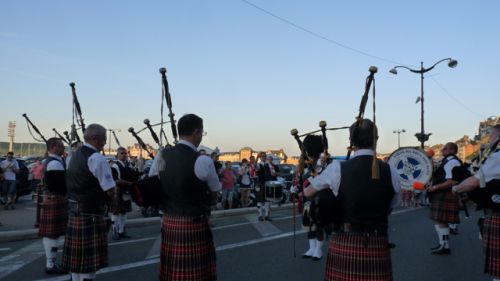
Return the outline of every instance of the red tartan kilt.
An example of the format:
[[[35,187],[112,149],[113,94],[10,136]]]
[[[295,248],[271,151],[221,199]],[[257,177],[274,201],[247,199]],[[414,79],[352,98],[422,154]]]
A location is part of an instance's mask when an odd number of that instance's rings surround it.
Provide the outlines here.
[[[67,224],[68,218],[68,202],[66,198],[62,196],[54,195],[45,195],[43,198],[43,202],[40,210],[39,233],[40,237],[46,237],[55,239],[60,236],[65,235],[66,231]]]
[[[430,206],[431,211],[430,218],[436,221],[446,223],[460,223],[459,211],[460,207],[459,204],[458,197],[450,191],[446,191],[444,192],[438,192],[432,195],[431,208]]]
[[[193,218],[165,214],[163,218],[162,238],[160,262],[160,281],[166,280],[173,281],[209,281],[216,280],[216,257],[212,234],[207,218],[199,219],[193,222]]]
[[[132,210],[131,200],[124,201],[121,196],[118,197],[113,197],[113,198],[109,207],[109,213],[116,214],[122,214],[133,211]]]
[[[68,223],[67,232],[65,238],[62,260],[62,267],[70,272],[79,273],[86,273],[95,272],[104,267],[108,266],[107,226],[103,216],[91,215],[75,215],[70,213]]]
[[[333,234],[330,241],[328,255],[326,263],[325,281],[392,281],[392,267],[390,251],[388,244],[388,238],[385,236],[366,236],[362,234]]]
[[[484,222],[483,229],[483,243],[485,247],[485,272],[495,277],[496,278],[500,278],[500,214],[493,214],[492,216],[486,217]]]

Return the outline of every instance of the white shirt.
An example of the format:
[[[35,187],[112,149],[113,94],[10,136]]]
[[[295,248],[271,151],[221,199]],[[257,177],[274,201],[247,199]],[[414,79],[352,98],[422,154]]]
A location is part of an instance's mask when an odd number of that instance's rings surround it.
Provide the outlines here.
[[[49,156],[58,160],[60,161],[53,160],[47,163],[46,170],[47,171],[59,171],[63,170],[64,171],[65,169],[62,163],[64,163],[62,157],[54,154],[49,153],[48,156]]]
[[[206,182],[212,192],[216,192],[222,189],[221,184],[217,175],[213,161],[209,156],[205,155],[200,155],[196,160],[194,170],[196,177],[200,180]],[[149,172],[148,177],[159,176],[159,171],[164,170],[166,164],[161,154],[162,151],[160,151],[155,158]],[[195,151],[197,151],[196,147],[191,143],[187,141],[183,140],[179,140],[178,144],[186,145]]]
[[[14,168],[18,170],[19,170],[19,166],[18,161],[12,158],[10,162],[8,159],[3,160],[1,163],[1,167],[4,172],[4,176],[5,180],[10,180],[15,181],[16,179],[16,173],[14,173]]]
[[[452,156],[451,155],[446,158],[449,161],[444,165],[445,177],[446,180],[452,179],[453,177],[452,171],[454,167],[461,166],[460,162]]]
[[[488,182],[494,179],[500,179],[500,151],[499,151],[490,155],[481,167],[480,171],[474,175],[476,178],[480,179],[480,174],[483,173],[485,177],[485,181]]]
[[[339,161],[334,161],[327,166],[323,172],[319,175],[310,180],[311,185],[315,190],[319,191],[323,189],[330,188],[336,197],[339,191],[341,180],[341,166]],[[401,186],[397,172],[393,167],[390,167],[391,175],[391,180],[393,188],[395,193],[392,199],[391,203],[391,207],[394,208],[400,204],[400,198]],[[370,149],[361,149],[354,152],[353,158],[360,156],[367,155],[374,156],[374,151]]]
[[[90,171],[98,180],[101,187],[103,191],[109,190],[115,187],[116,183],[113,179],[111,169],[105,157],[99,153],[97,148],[88,143],[84,143],[84,145],[96,151],[98,153],[93,153],[89,158],[87,163]]]

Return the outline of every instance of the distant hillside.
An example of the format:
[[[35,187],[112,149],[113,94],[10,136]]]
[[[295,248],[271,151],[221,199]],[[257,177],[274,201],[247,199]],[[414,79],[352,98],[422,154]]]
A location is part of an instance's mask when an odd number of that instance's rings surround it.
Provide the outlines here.
[[[13,151],[16,156],[43,156],[46,150],[46,147],[44,143],[14,143],[13,147]],[[7,142],[0,142],[0,155],[4,155],[8,152],[9,148],[9,143]]]

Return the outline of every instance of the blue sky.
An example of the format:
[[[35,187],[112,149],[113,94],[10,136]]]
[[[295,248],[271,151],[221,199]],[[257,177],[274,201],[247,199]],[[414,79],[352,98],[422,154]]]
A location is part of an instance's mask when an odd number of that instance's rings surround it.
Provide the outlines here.
[[[500,1],[323,1],[231,0],[201,1],[16,1],[0,2],[0,141],[7,141],[7,122],[17,121],[16,140],[20,142],[32,141],[21,114],[26,113],[46,136],[52,136],[52,127],[64,132],[71,124],[71,91],[68,83],[74,80],[86,124],[97,122],[109,128],[122,129],[117,135],[123,145],[134,141],[126,129],[132,126],[137,130],[143,127],[142,119],[148,118],[155,123],[160,120],[161,90],[159,67],[166,67],[176,118],[186,113],[195,113],[204,118],[207,135],[202,144],[211,147],[219,146],[222,151],[234,151],[246,145],[258,150],[283,148],[292,155],[299,154],[296,144],[289,132],[292,127],[304,132],[318,129],[318,122],[325,119],[330,127],[349,126],[357,115],[369,66],[374,64],[379,70],[375,77],[380,152],[392,152],[397,146],[397,135],[392,131],[403,128],[408,132],[400,135],[402,146],[418,146],[414,133],[420,132],[420,105],[414,102],[420,94],[420,76],[400,68],[397,76],[387,72],[397,64],[419,69],[421,60],[427,68],[444,57],[458,59],[458,66],[451,70],[444,62],[425,75],[425,130],[433,133],[428,144],[442,143],[476,133],[479,121],[499,113],[496,99],[500,90],[498,74],[500,31]],[[343,155],[348,144],[347,132],[329,133],[330,151]],[[296,25],[291,25],[252,6],[249,2]],[[372,118],[371,96],[364,116]],[[147,142],[154,143],[148,134],[141,134]]]

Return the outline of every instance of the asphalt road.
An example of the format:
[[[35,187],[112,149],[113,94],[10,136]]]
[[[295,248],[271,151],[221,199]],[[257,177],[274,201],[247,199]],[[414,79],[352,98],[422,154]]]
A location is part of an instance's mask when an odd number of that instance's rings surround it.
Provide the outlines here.
[[[316,262],[300,258],[301,254],[306,251],[307,241],[303,230],[298,229],[296,235],[296,258],[293,254],[293,226],[290,209],[272,213],[274,220],[270,222],[257,222],[257,214],[247,214],[214,219],[213,233],[217,250],[217,267],[219,280],[224,281],[268,280],[279,281],[293,281],[322,280],[325,266],[326,255],[328,244],[324,245],[325,258]],[[460,234],[451,236],[452,255],[448,256],[433,256],[428,249],[438,243],[432,222],[428,218],[428,209],[423,209],[400,210],[391,216],[390,225],[390,238],[398,246],[392,250],[394,277],[396,281],[432,280],[447,281],[484,281],[493,279],[483,273],[482,247],[476,228],[477,217],[480,213],[472,212],[472,218],[464,219],[460,227]],[[98,272],[97,280],[157,280],[159,257],[159,235],[160,223],[156,226],[151,226],[128,229],[133,238],[117,242],[110,240],[109,253],[110,266]],[[8,281],[37,280],[69,280],[69,275],[51,276],[44,273],[45,260],[41,240],[27,240],[0,244],[0,279]],[[297,229],[300,222],[297,218]]]

